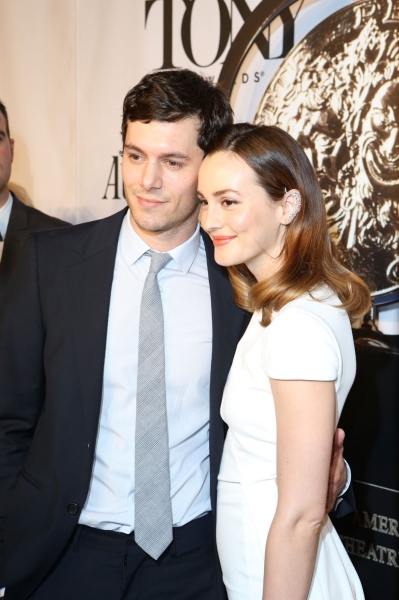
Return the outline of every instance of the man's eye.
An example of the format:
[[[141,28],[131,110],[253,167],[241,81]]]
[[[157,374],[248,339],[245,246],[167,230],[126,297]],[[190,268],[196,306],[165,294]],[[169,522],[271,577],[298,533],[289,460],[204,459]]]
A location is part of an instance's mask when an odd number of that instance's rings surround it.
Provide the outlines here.
[[[179,168],[181,166],[179,162],[173,160],[169,160],[168,163],[169,166],[173,168]]]
[[[136,161],[136,162],[142,159],[142,155],[136,152],[131,152],[131,151],[127,153],[129,160],[130,160],[134,162]]]

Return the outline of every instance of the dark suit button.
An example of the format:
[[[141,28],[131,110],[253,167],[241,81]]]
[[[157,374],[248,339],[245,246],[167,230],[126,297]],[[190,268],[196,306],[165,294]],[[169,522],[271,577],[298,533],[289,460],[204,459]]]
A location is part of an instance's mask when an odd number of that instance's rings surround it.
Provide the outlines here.
[[[69,503],[67,509],[69,513],[69,514],[74,515],[78,514],[79,510],[79,506],[77,503],[71,502],[73,503]]]

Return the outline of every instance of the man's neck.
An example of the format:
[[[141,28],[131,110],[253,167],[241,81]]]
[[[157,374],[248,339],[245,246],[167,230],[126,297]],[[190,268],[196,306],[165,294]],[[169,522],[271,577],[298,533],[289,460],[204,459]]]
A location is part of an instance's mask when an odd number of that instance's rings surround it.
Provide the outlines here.
[[[179,227],[173,228],[175,229],[161,232],[144,230],[137,225],[130,212],[130,222],[134,230],[141,239],[151,248],[159,252],[167,252],[179,246],[191,238],[195,231],[198,223],[198,218],[196,214],[193,218],[186,221]]]

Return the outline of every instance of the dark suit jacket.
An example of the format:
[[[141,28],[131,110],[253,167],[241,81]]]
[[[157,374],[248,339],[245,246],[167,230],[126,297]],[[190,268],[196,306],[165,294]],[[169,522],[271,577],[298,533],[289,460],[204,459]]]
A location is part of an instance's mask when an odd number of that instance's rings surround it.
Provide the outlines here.
[[[0,264],[0,305],[2,301],[6,287],[20,255],[23,245],[30,233],[42,230],[60,227],[64,227],[70,224],[54,217],[48,215],[34,208],[24,205],[12,192],[13,202],[10,217],[5,237],[2,258]]]
[[[6,599],[25,600],[42,581],[64,549],[78,521],[79,513],[75,514],[75,505],[82,509],[89,489],[99,418],[110,297],[118,239],[125,210],[108,218],[63,229],[42,232],[32,235],[10,284],[0,320],[0,504],[1,532],[5,531],[5,573],[0,583],[7,586]],[[215,506],[217,477],[224,440],[224,426],[219,413],[222,393],[237,343],[249,320],[249,315],[234,304],[226,270],[213,261],[213,245],[204,233],[208,265],[212,310],[213,342],[210,389],[210,457],[212,506]],[[223,594],[220,580],[221,599]]]

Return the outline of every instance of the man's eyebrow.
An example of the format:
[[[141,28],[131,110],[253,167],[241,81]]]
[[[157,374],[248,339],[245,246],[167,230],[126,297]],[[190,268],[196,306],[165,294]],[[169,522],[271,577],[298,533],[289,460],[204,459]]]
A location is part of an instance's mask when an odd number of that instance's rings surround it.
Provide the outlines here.
[[[170,152],[168,152],[160,155],[159,158],[166,159],[173,159],[190,160],[190,156],[187,155],[180,152],[174,151]],[[125,147],[127,150],[134,151],[138,152],[142,154],[146,153],[141,149],[133,144],[125,144]]]

